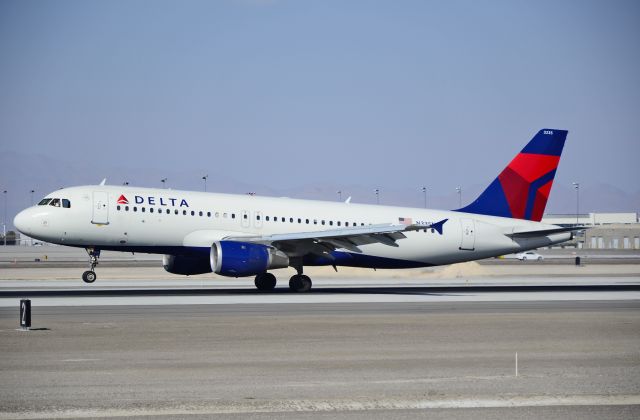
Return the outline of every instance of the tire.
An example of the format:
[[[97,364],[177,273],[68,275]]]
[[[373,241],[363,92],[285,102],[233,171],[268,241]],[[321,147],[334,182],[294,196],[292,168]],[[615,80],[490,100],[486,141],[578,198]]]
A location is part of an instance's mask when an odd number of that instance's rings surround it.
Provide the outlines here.
[[[543,257],[541,256],[540,255],[537,259],[538,261],[542,261]]]
[[[256,276],[254,283],[257,289],[261,291],[269,291],[274,289],[276,285],[277,280],[274,274],[268,273],[261,273]]]
[[[94,283],[97,277],[96,273],[93,271],[85,271],[82,275],[82,280],[86,283]]]
[[[290,278],[289,286],[292,291],[299,293],[303,293],[307,292],[311,289],[312,285],[311,279],[305,275],[295,275]]]

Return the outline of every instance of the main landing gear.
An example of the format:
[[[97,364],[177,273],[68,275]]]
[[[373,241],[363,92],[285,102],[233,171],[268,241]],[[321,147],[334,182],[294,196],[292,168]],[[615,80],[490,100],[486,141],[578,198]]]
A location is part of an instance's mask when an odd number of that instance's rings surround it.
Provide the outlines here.
[[[297,273],[290,278],[289,285],[291,291],[300,293],[309,292],[312,286],[312,282],[310,278],[302,273],[301,268]],[[273,274],[266,272],[256,275],[254,283],[257,289],[261,291],[270,291],[274,289],[276,285],[276,278]]]
[[[90,269],[82,274],[82,280],[86,283],[92,283],[96,280],[97,276],[95,272],[95,268],[98,264],[98,259],[100,255],[100,251],[93,248],[85,248],[90,258]]]
[[[273,274],[266,272],[258,274],[255,278],[255,285],[259,291],[266,291],[273,290],[276,285],[276,278]]]

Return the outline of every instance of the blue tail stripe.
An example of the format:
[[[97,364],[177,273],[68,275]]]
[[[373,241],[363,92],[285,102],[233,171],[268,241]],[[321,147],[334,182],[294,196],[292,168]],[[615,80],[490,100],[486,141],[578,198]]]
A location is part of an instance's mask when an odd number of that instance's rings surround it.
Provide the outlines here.
[[[475,201],[463,208],[456,210],[457,211],[478,214],[484,214],[502,217],[513,217],[500,182],[497,177],[490,185]]]
[[[529,143],[525,147],[521,152],[522,153],[560,156],[567,136],[568,131],[564,130],[559,130],[545,129],[539,131]],[[544,134],[552,131],[553,135]]]
[[[527,202],[525,212],[525,217],[530,220],[532,216],[532,213],[535,202],[535,196],[539,188],[548,182],[554,179],[556,170],[554,169],[535,181],[530,185],[527,197]]]

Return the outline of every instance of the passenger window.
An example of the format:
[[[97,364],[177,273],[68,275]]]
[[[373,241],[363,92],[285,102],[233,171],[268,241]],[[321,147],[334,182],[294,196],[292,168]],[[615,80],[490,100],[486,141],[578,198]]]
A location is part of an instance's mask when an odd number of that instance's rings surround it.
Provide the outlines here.
[[[290,218],[290,223],[293,223],[294,219],[292,218]]]
[[[146,210],[145,207],[142,207],[141,209],[141,213],[142,211],[143,213],[147,211]]]
[[[135,205],[133,208],[134,213],[135,212],[137,212],[137,208]]]
[[[118,212],[119,211],[121,210],[121,206],[119,204],[117,207]]]
[[[270,221],[270,217],[268,216],[266,216],[266,221]]]
[[[235,219],[235,213],[232,213],[231,217],[232,215],[232,219]],[[226,217],[226,212],[225,215],[224,217]]]
[[[333,221],[329,221],[329,225],[332,226],[333,226]]]
[[[305,219],[306,224],[309,224],[309,219]]]
[[[209,217],[211,217],[211,212],[207,212],[207,217],[211,218]]]
[[[191,216],[195,216],[195,211],[191,211]]]
[[[49,198],[44,198],[46,199],[42,199],[38,204],[39,205],[46,205],[52,200]]]
[[[349,222],[345,222],[345,226],[348,227],[349,226]]]
[[[341,226],[341,222],[339,220],[337,223],[337,226]]]
[[[285,217],[281,217],[281,221],[284,222],[285,222]]]
[[[62,199],[62,207],[65,208],[70,208],[71,206],[70,201],[67,199]]]
[[[273,221],[276,222],[278,221],[278,218],[274,216]]]
[[[219,212],[215,212],[215,217],[218,218],[219,216]]]
[[[178,209],[175,209],[174,212],[175,215],[178,215],[179,213]]]
[[[246,213],[244,214],[243,215],[243,219],[246,219],[244,220],[248,219],[248,215]]]
[[[170,209],[166,209],[166,214],[170,214]]]
[[[314,219],[313,222],[314,225],[317,225],[317,219]]]
[[[125,206],[125,211],[129,211],[129,206]]]
[[[321,223],[323,225],[325,225],[325,220],[322,220]]]
[[[199,211],[199,216],[203,216],[203,212],[201,211]]]
[[[299,217],[297,220],[299,225],[300,223],[301,225],[302,221]]]
[[[227,213],[225,213],[227,212],[223,213],[223,218],[227,218]]]
[[[185,210],[183,210],[183,215],[187,215],[187,211]]]
[[[154,212],[154,208],[150,208],[150,213],[153,213]]]
[[[60,200],[58,198],[54,198],[50,203],[49,205],[57,207],[60,207]]]
[[[256,220],[260,221],[258,220],[260,220],[260,215],[256,215]]]

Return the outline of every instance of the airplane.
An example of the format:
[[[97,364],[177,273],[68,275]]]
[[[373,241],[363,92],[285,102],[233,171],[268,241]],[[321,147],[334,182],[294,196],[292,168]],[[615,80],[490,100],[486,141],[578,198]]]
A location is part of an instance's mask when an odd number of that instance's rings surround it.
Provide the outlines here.
[[[276,288],[276,276],[269,270],[292,267],[297,271],[289,280],[290,290],[307,293],[312,287],[311,279],[303,273],[304,266],[343,266],[398,269],[436,266],[499,256],[557,244],[572,239],[574,232],[585,227],[565,227],[540,223],[548,199],[568,130],[544,129],[538,132],[476,200],[464,207],[450,211],[350,203],[240,195],[106,185],[105,180],[101,184],[66,188],[51,192],[37,204],[15,215],[14,225],[22,233],[39,240],[62,245],[85,248],[89,256],[89,268],[81,277],[87,284],[96,281],[96,268],[101,250],[162,254],[164,270],[179,275],[194,275],[212,272],[222,276],[237,277],[255,276],[256,289],[267,291]]]

